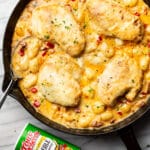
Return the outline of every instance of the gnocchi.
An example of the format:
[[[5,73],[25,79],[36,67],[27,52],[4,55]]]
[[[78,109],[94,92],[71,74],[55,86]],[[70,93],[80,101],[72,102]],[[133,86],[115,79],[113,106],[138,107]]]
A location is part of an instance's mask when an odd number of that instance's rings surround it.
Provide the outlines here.
[[[92,79],[95,75],[95,71],[93,69],[87,68],[85,70],[86,75],[88,79]]]
[[[88,127],[92,119],[92,116],[90,116],[84,115],[86,116],[81,116],[79,119],[79,127],[82,128]]]
[[[148,72],[147,72],[145,76],[146,77],[146,81],[147,79],[150,83],[150,71]]]
[[[33,73],[34,73],[38,72],[39,64],[39,62],[37,58],[35,58],[31,60],[29,64],[30,71]]]
[[[40,49],[41,45],[41,41],[35,38],[33,38],[29,40],[29,43],[27,49],[29,50],[27,51],[29,59],[31,59],[37,56],[38,53]]]
[[[123,0],[124,5],[127,6],[132,7],[136,5],[138,1],[139,0]]]
[[[105,104],[100,101],[95,101],[92,106],[92,108],[95,114],[100,114],[105,111]]]
[[[22,86],[25,88],[29,88],[35,85],[37,81],[37,75],[33,74],[28,74],[22,81]]]
[[[103,121],[107,121],[113,118],[113,115],[111,111],[107,111],[101,114],[101,118]]]
[[[18,65],[20,69],[20,70],[25,71],[29,68],[29,60],[27,56],[25,55],[24,57],[20,57],[19,62],[18,60]]]
[[[131,110],[131,106],[128,104],[123,104],[120,108],[121,112],[126,113],[127,113]]]
[[[149,58],[150,52],[150,9],[145,4],[143,0],[117,0],[113,1],[109,0],[75,0],[77,1],[69,0],[32,0],[24,10],[16,25],[12,41],[12,53],[11,66],[13,71],[16,76],[20,77],[19,86],[24,95],[36,111],[47,118],[68,128],[77,129],[98,129],[117,124],[127,118],[135,112],[141,107],[145,105],[149,96],[150,74]]]
[[[95,91],[92,87],[88,86],[84,87],[82,91],[84,96],[89,98],[93,98],[95,93]]]
[[[146,70],[147,70],[149,63],[149,56],[142,56],[140,60],[140,65],[141,69],[145,71]]]

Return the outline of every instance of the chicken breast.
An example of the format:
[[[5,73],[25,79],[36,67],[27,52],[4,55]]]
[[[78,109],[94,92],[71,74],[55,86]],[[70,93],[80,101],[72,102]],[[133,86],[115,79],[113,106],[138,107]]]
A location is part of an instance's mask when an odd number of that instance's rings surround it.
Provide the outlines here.
[[[109,0],[97,0],[91,1],[93,0],[88,0],[87,2],[87,6],[91,20],[93,21],[93,26],[97,31],[98,29],[99,34],[102,34],[107,36],[111,36],[119,38],[123,40],[135,40],[137,41],[141,39],[142,37],[143,32],[142,27],[143,27],[139,17],[132,14],[125,8],[118,4],[113,1]]]
[[[80,99],[81,91],[79,82],[81,75],[81,70],[80,68],[73,58],[72,58],[67,54],[57,54],[50,55],[41,67],[39,72],[38,81],[39,90],[43,95],[45,98],[51,102],[65,106],[73,106],[77,105]]]
[[[139,90],[140,90],[141,86],[142,72],[134,59],[129,57],[130,56],[115,56],[106,67],[102,74],[98,77],[98,95],[103,102],[107,105],[109,106],[113,106],[115,104],[115,100],[120,96],[122,96],[125,94],[128,99],[133,100]]]
[[[67,8],[57,5],[45,5],[40,7],[39,7],[34,10],[32,16],[32,30],[35,35],[42,39],[46,38],[46,40],[52,39],[56,41],[60,46],[65,51],[72,56],[76,56],[80,54],[84,48],[85,44],[85,41],[84,36],[80,29],[80,27],[72,14]]]

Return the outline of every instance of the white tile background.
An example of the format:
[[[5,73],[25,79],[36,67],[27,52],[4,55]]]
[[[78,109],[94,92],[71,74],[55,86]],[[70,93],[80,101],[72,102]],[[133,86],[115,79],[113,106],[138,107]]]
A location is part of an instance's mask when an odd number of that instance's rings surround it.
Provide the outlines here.
[[[124,145],[117,134],[104,135],[98,136],[76,136],[63,133],[48,127],[44,125],[32,117],[16,100],[10,97],[7,97],[7,99],[5,103],[0,111],[0,150],[13,150],[14,145],[19,134],[26,123],[28,122],[32,123],[41,128],[56,135],[65,139],[81,147],[82,150],[124,150],[126,149]],[[3,73],[2,58],[2,44],[4,32],[7,22],[12,11],[14,7],[19,0],[0,0],[0,86],[2,86]],[[137,137],[143,150],[148,149],[150,149],[147,145],[150,144],[150,113],[149,113],[142,119],[135,124],[133,128],[134,128]],[[1,89],[0,92],[1,94]]]

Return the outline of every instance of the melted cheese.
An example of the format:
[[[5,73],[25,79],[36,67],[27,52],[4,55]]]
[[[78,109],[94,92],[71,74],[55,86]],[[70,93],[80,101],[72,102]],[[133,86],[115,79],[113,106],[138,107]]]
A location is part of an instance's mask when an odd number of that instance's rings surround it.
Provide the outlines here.
[[[122,40],[118,39],[119,33],[115,31],[116,37],[109,34],[107,30],[107,35],[96,30],[97,26],[92,21],[92,19],[86,6],[86,1],[76,0],[75,1],[69,0],[32,0],[27,6],[23,12],[16,26],[13,38],[12,47],[12,68],[17,75],[22,77],[22,80],[20,80],[19,85],[23,93],[32,106],[40,113],[51,120],[52,120],[69,128],[99,128],[117,123],[126,118],[145,104],[149,95],[150,72],[149,67],[149,61],[150,45],[149,41],[150,37],[149,31],[150,9],[146,6],[142,0],[115,1],[115,12],[118,8],[117,5],[125,11],[126,8],[133,16],[144,26],[144,32],[143,39],[138,43],[132,41],[123,41],[125,37],[121,35]],[[63,40],[70,42],[74,36],[70,36],[74,29],[71,29],[71,33],[68,28],[64,35],[59,34],[59,29],[55,26],[53,34],[57,33],[58,39],[54,34],[51,40],[50,27],[47,35],[45,31],[46,28],[42,27],[45,32],[33,38],[34,34],[34,27],[31,28],[32,16],[33,13],[40,8],[48,6],[52,6],[60,5],[62,10],[64,7],[73,20],[75,26],[75,30],[74,34],[83,33],[82,38],[83,44],[79,52],[76,52],[76,49],[69,49],[72,59],[82,70],[80,73],[72,70],[76,70],[74,65],[70,66],[55,64],[55,57],[57,54],[67,52],[68,48],[63,45]],[[55,103],[55,99],[51,100],[51,96],[41,90],[39,86],[39,73],[40,75],[40,83],[45,75],[49,85],[46,90],[55,92],[53,95],[59,103],[59,97],[64,102],[70,103],[72,100],[72,106],[75,104],[76,107],[66,107]],[[74,97],[77,93],[78,101],[74,102],[73,98],[69,100],[65,95],[61,96],[63,90],[67,91],[71,87],[73,92],[69,96]],[[115,95],[116,104],[111,107],[108,104],[105,99],[110,93],[110,96]],[[14,49],[23,38],[27,45],[27,46],[24,52],[20,51],[22,44],[20,42],[18,49]],[[40,70],[49,59],[54,62],[47,66],[47,70],[41,75]],[[121,90],[129,93],[127,93],[115,91],[115,87],[109,94],[109,86],[117,86],[121,86]],[[118,78],[114,79],[113,82],[109,83],[109,73]],[[118,56],[121,61],[117,60],[119,62],[113,66],[111,62]],[[67,82],[62,86],[56,84],[59,80]],[[57,75],[55,76],[49,80],[48,76],[54,73]],[[81,51],[83,51],[78,57],[72,57]],[[61,14],[57,13],[57,17],[63,19]],[[53,82],[55,86],[52,90],[50,86]],[[69,88],[69,83],[73,80],[73,84]],[[80,44],[76,41],[70,45],[74,47],[72,44]],[[122,73],[117,76],[117,70]],[[65,79],[63,76],[63,69],[65,72]],[[104,82],[106,90],[102,88]],[[45,23],[43,19],[42,25],[43,27]],[[27,36],[32,37],[25,40]],[[50,25],[47,21],[45,25]],[[138,67],[138,71],[133,69]],[[118,95],[123,97],[118,99]],[[33,24],[38,25],[36,21]],[[130,84],[123,82],[128,82],[129,79]],[[129,74],[127,79],[126,73]],[[128,86],[123,87],[126,83]],[[136,90],[131,89],[133,86]],[[66,38],[67,32],[69,36]],[[120,65],[124,64],[124,68]],[[56,72],[61,72],[61,75]],[[78,83],[75,88],[75,83]],[[59,90],[57,94],[56,89]],[[85,47],[83,46],[85,41]],[[132,63],[136,64],[136,67]],[[102,95],[103,92],[106,95]],[[113,6],[108,6],[113,8]],[[141,76],[137,79],[135,78]]]

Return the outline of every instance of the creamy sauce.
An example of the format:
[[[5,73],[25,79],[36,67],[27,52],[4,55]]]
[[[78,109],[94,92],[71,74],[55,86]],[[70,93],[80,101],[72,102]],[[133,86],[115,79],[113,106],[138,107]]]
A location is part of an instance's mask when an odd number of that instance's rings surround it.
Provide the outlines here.
[[[150,41],[150,10],[146,4],[141,0],[132,0],[127,2],[118,0],[115,2],[124,7],[136,16],[138,16],[144,27],[144,36],[142,40],[137,43],[133,41],[124,41],[117,38],[103,35],[96,32],[94,25],[90,20],[91,19],[86,8],[86,1],[76,0],[32,0],[27,6],[19,19],[15,29],[12,45],[12,65],[15,73],[24,78],[18,83],[23,93],[32,106],[40,113],[44,116],[52,120],[69,128],[99,128],[111,125],[121,121],[135,112],[146,103],[149,93],[150,73],[149,69]],[[81,95],[79,104],[75,107],[66,107],[51,102],[40,92],[38,84],[38,77],[40,68],[48,58],[61,53],[66,53],[62,49],[57,41],[49,39],[51,35],[47,34],[42,35],[44,39],[35,36],[31,27],[31,17],[36,8],[44,5],[48,5],[50,2],[53,6],[58,3],[63,7],[67,7],[73,15],[75,19],[80,27],[80,29],[84,35],[86,41],[86,45],[83,52],[77,57],[71,56],[74,61],[79,65],[82,71],[82,75],[79,82],[80,85]],[[137,92],[135,97],[130,99],[131,95],[127,95],[115,100],[115,105],[111,106],[104,103],[103,98],[99,96],[97,87],[98,79],[106,69],[108,64],[118,55],[122,56],[126,55],[134,60],[142,73],[142,78],[140,82],[140,87]],[[33,38],[26,39],[27,47],[21,43],[21,46],[16,50],[15,48],[19,41],[31,35]],[[74,44],[78,44],[78,41],[74,41]],[[67,30],[72,27],[66,26]],[[32,47],[28,47],[29,42]],[[69,55],[74,55],[70,51]],[[133,84],[136,82],[132,79]],[[133,69],[133,74],[135,73]]]

